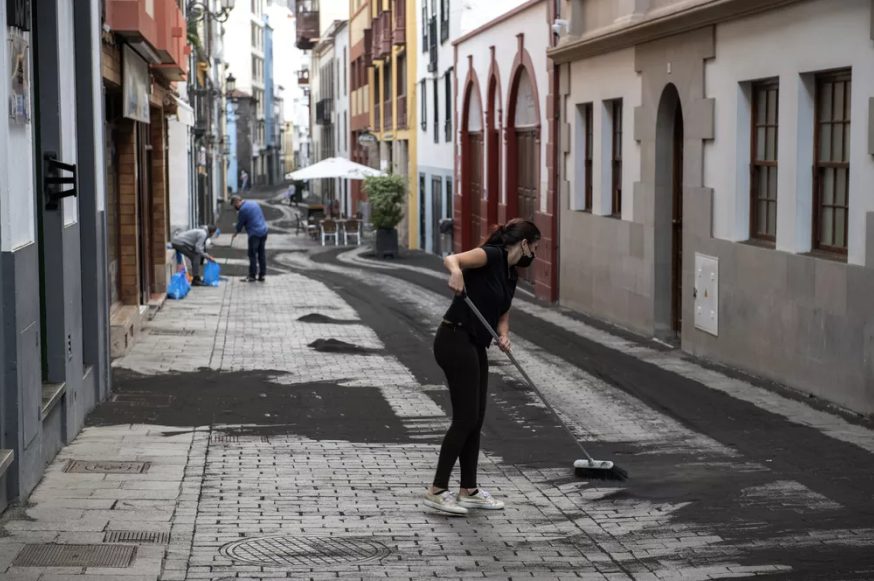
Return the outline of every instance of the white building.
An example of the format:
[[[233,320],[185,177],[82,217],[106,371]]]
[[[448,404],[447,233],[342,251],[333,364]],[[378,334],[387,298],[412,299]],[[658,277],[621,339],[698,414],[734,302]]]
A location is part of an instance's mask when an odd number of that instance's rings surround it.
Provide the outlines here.
[[[441,248],[439,226],[441,219],[452,219],[454,185],[453,168],[454,162],[453,147],[456,135],[454,115],[455,91],[455,52],[452,41],[521,4],[520,0],[496,2],[465,2],[457,0],[415,0],[417,34],[422,44],[416,55],[418,77],[417,92],[418,120],[417,153],[420,229],[419,247],[425,251],[445,254],[451,252],[451,247]]]
[[[871,365],[874,273],[874,199],[869,190],[874,177],[872,2],[865,0],[811,0],[614,2],[575,0],[562,2],[560,18],[569,24],[551,55],[560,68],[560,245],[563,249],[559,282],[561,303],[642,333],[674,341],[685,351],[785,383],[863,413],[874,413],[874,369]]]
[[[349,43],[350,39],[348,22],[344,21],[336,29],[334,33],[334,53],[333,66],[334,102],[333,106],[335,135],[334,140],[334,156],[349,159],[350,155],[349,104]],[[334,187],[342,215],[349,216],[352,212],[350,180],[346,179],[337,179]]]

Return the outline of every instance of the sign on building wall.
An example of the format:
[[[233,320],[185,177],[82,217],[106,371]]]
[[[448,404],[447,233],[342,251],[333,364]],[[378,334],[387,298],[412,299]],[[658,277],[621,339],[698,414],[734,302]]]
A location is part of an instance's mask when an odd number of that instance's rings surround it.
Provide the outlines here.
[[[149,96],[151,91],[148,64],[129,47],[125,45],[123,55],[123,116],[130,119],[144,123],[150,123],[149,106]]]
[[[7,26],[17,28],[26,31],[30,31],[31,4],[30,0],[7,0]]]
[[[28,60],[29,50],[27,41],[19,35],[12,33],[9,39],[10,74],[9,79],[9,115],[12,120],[21,123],[26,123],[30,121],[30,97],[29,93],[30,69]]]

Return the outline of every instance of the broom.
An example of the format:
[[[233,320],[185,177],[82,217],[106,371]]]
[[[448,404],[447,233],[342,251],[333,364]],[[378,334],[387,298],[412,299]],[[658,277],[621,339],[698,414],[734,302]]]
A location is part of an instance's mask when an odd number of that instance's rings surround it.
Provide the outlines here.
[[[585,459],[577,459],[574,463],[574,471],[576,476],[591,479],[625,481],[628,477],[628,473],[612,461],[604,460],[595,460],[570,431],[562,421],[562,426],[566,429],[585,456]],[[558,418],[561,423],[561,418],[521,366],[516,359],[509,351],[504,351],[508,357],[530,387],[534,390],[550,412]],[[474,304],[465,291],[462,295],[465,302],[480,321],[490,333],[497,343],[499,338],[496,332]]]

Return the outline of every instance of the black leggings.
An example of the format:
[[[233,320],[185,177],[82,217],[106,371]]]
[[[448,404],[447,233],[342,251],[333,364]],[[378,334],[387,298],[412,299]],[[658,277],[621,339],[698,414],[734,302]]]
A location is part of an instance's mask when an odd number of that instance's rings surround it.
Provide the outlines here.
[[[445,373],[450,391],[452,407],[452,421],[442,443],[435,477],[433,483],[436,488],[449,489],[449,477],[456,460],[460,460],[461,488],[477,488],[477,467],[480,445],[480,433],[485,413],[488,378],[488,361],[485,348],[474,345],[464,328],[441,325],[436,333],[434,348],[436,360]]]

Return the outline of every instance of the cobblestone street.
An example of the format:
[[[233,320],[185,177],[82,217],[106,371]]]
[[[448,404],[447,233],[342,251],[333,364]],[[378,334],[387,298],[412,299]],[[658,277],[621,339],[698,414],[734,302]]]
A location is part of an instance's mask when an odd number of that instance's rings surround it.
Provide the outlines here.
[[[497,350],[491,349],[491,380],[479,483],[507,502],[507,509],[452,518],[423,507],[420,500],[431,479],[450,410],[448,394],[430,348],[434,330],[449,301],[438,258],[413,253],[387,263],[369,258],[367,246],[325,249],[293,231],[293,208],[267,202],[271,275],[265,284],[241,282],[246,252],[224,233],[215,245],[226,278],[218,288],[195,288],[185,300],[166,302],[127,356],[114,361],[114,395],[90,415],[85,430],[55,458],[27,505],[8,511],[0,524],[0,579],[78,579],[173,580],[386,578],[591,579],[872,579],[874,570],[874,425],[779,388],[692,359],[681,352],[541,303],[520,290],[513,310],[514,351],[561,417],[554,417]],[[24,563],[23,548],[41,542],[107,546],[128,554],[124,565],[44,567]],[[571,433],[597,457],[614,459],[630,472],[625,483],[590,482],[573,477],[572,461],[580,455]],[[82,473],[74,471],[76,460],[90,462]]]

